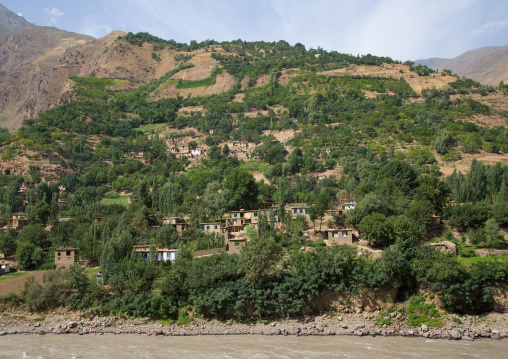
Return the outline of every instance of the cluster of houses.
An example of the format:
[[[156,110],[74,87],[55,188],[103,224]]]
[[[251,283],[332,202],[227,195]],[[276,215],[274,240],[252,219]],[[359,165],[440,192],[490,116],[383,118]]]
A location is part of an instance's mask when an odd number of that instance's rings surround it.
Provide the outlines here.
[[[178,138],[168,137],[165,142],[168,147],[167,154],[173,154],[178,160],[185,156],[189,159],[198,160],[205,157],[207,152],[206,148],[198,146],[196,147],[192,147],[187,144],[181,144]],[[229,149],[228,156],[236,156],[241,159],[247,159],[249,155],[256,146],[256,144],[243,141],[233,141],[225,143]],[[143,151],[131,152],[133,153],[124,154],[124,158],[135,159],[145,163],[144,155],[146,153]]]
[[[21,185],[17,193],[17,195],[21,200],[24,206],[25,205],[29,204],[29,195],[31,194],[35,197],[35,190],[38,183],[31,181],[24,181]],[[59,192],[58,205],[60,208],[64,208],[70,200],[69,196],[69,192],[65,186],[61,185],[59,187]],[[65,193],[67,193],[66,198],[61,195]]]

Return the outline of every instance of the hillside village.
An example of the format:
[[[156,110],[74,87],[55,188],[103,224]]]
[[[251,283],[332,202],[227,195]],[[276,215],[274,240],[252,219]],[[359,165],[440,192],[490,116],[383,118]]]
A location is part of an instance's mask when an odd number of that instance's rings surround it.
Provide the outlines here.
[[[22,49],[26,52],[3,51],[10,72],[2,79],[12,90],[0,106],[5,129],[0,132],[0,248],[3,264],[21,272],[49,272],[44,281],[29,281],[9,298],[30,310],[44,312],[58,307],[175,321],[193,314],[211,318],[287,317],[319,312],[316,302],[351,312],[358,309],[340,295],[358,298],[364,293],[392,293],[358,310],[388,310],[424,291],[431,293],[423,300],[446,311],[477,313],[497,306],[492,290],[508,284],[508,168],[508,87],[482,84],[447,71],[371,55],[356,56],[284,42],[207,41],[184,44],[143,33],[116,32],[97,40],[31,27],[1,40],[1,49]],[[24,56],[26,71],[34,74],[26,86],[41,85],[23,95],[16,72],[20,56]],[[32,46],[48,46],[48,36],[58,49],[45,54]],[[420,319],[425,325],[437,322],[437,318]],[[335,304],[322,300],[334,296]],[[26,42],[29,35],[38,41]]]

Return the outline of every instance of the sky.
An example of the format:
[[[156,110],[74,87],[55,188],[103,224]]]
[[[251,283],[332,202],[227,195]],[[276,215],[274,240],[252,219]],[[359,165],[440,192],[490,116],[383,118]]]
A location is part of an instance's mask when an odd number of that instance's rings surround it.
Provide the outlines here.
[[[106,35],[115,29],[130,32],[147,32],[167,40],[172,39],[178,42],[200,41],[210,39],[221,41],[240,39],[250,41],[272,41],[285,40],[291,44],[302,43],[307,49],[320,47],[326,50],[356,55],[368,53],[404,61],[435,57],[452,58],[472,49],[487,46],[502,46],[508,44],[508,0],[295,0],[85,0],[81,1],[57,0],[0,0],[1,4],[38,26],[54,26],[64,30],[85,34],[98,38]]]

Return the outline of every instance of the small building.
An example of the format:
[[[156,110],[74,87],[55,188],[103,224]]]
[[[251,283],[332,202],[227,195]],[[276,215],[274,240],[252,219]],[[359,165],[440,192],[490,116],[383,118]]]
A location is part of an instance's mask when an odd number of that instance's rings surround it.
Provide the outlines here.
[[[292,218],[296,218],[299,215],[309,216],[309,207],[305,206],[294,206],[290,208],[290,213],[291,211]]]
[[[173,262],[176,258],[176,249],[167,249],[155,249],[157,263],[162,261],[165,262],[169,260]],[[150,245],[141,245],[137,246],[134,246],[134,252],[143,258],[147,259],[151,259],[151,254]]]
[[[15,230],[20,230],[24,227],[29,224],[29,223],[24,214],[14,214],[11,219],[9,219],[9,227]]]
[[[188,229],[191,225],[190,223],[186,223],[185,219],[178,217],[170,217],[166,218],[162,218],[162,226],[171,225],[173,225],[177,231],[178,232],[180,233]]]
[[[244,237],[242,238],[232,238],[228,239],[228,241],[227,250],[229,254],[240,254],[241,250],[242,247],[247,245],[248,240]]]
[[[48,164],[54,164],[58,163],[58,156],[55,154],[41,154],[41,161]]]
[[[346,211],[353,209],[356,207],[356,203],[355,198],[351,196],[346,196],[348,197],[344,197],[340,198],[340,205],[343,210]]]
[[[328,240],[330,245],[337,244],[341,244],[352,245],[353,243],[353,236],[352,229],[329,229],[325,231],[324,230],[325,235],[324,237]]]
[[[6,263],[0,263],[0,276],[4,274],[6,274],[10,272],[10,264]]]
[[[223,231],[223,224],[220,222],[213,222],[211,223],[200,223],[200,229],[202,232],[209,233],[222,233]]]
[[[77,248],[72,248],[68,247],[70,248],[61,248],[55,249],[55,266],[58,268],[67,268],[76,264],[76,256]]]

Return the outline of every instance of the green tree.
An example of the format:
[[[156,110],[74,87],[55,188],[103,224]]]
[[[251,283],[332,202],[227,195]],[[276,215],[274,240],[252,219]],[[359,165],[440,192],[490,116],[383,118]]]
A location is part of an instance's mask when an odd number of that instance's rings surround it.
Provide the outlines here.
[[[18,244],[15,257],[19,267],[22,270],[30,270],[34,269],[41,264],[43,259],[42,250],[40,247],[36,246],[32,243],[27,241],[23,241]]]
[[[2,232],[0,235],[0,251],[4,256],[5,257],[9,256],[15,253],[16,251],[17,245],[16,240],[13,236],[8,233]]]
[[[249,209],[255,206],[258,201],[258,187],[252,174],[244,168],[239,167],[232,170],[230,174],[226,178],[224,184],[224,188],[230,192],[232,197],[234,208],[240,208]]]
[[[252,236],[247,246],[243,247],[241,252],[238,266],[240,274],[244,275],[245,280],[252,283],[258,283],[264,281],[274,270],[282,255],[282,249],[272,236],[264,237],[257,235]]]
[[[378,246],[384,246],[393,243],[392,228],[391,224],[387,217],[382,214],[378,213],[372,213],[362,219],[358,225],[358,231],[362,234],[363,238],[367,240],[371,245]]]
[[[19,241],[31,243],[36,246],[43,248],[46,248],[48,244],[48,234],[46,230],[42,226],[38,224],[32,224],[25,226],[20,232],[19,237]]]

